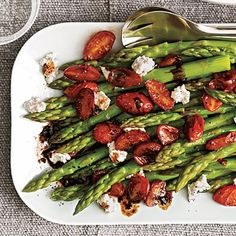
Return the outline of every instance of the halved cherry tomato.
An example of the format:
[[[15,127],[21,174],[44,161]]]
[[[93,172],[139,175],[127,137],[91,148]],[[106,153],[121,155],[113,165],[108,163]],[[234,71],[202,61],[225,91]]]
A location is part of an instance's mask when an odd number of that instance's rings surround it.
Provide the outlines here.
[[[138,86],[141,85],[142,81],[142,79],[140,75],[139,75],[134,71],[130,69],[124,68],[114,68],[116,69],[112,69],[109,74],[108,79],[109,82],[116,87],[121,87],[126,88],[134,86]]]
[[[171,204],[172,203],[173,195],[173,191],[167,191],[165,195],[165,196],[159,198],[158,205],[158,207],[162,209],[163,210],[167,210]]]
[[[225,206],[236,206],[236,185],[226,185],[217,190],[216,191],[214,194],[213,199],[218,203]]]
[[[138,203],[146,198],[146,196],[148,193],[150,186],[150,184],[147,178],[138,174],[137,174],[133,176],[127,186],[127,195],[131,202],[136,203]]]
[[[92,177],[92,182],[94,185],[97,181],[98,182],[99,179],[106,174],[107,174],[108,171],[104,169],[100,169],[102,170],[97,170],[93,172]]]
[[[155,155],[160,151],[162,147],[159,143],[153,142],[144,142],[146,143],[142,143],[136,146],[133,153],[134,155],[134,159],[138,165],[142,166],[153,162],[154,160]]]
[[[113,141],[117,139],[117,138],[122,132],[121,128],[117,125],[110,123],[106,122],[108,123],[101,123],[97,125],[96,126],[93,132],[93,136],[96,141],[103,144],[106,144]]]
[[[146,96],[142,93],[138,92],[128,92],[130,93],[125,93],[118,96],[117,95],[116,101],[116,105],[122,109],[124,111],[130,114],[137,115],[143,115],[148,113],[153,109],[153,105],[151,100]]]
[[[81,89],[86,88],[88,88],[95,92],[99,91],[98,90],[98,85],[94,82],[80,82],[82,83],[77,83],[68,87],[64,90],[64,94],[69,98],[72,100],[74,100],[78,97],[77,96]]]
[[[101,31],[99,32],[98,32],[91,37],[87,43],[84,49],[83,55],[83,59],[87,61],[88,60],[96,60],[100,59],[104,57],[108,54],[112,47],[115,41],[115,34],[109,31]]]
[[[114,183],[109,191],[109,195],[114,197],[118,197],[116,198],[123,196],[125,191],[125,188],[123,183],[115,183],[115,185]]]
[[[206,145],[206,149],[209,150],[217,150],[230,144],[234,142],[236,142],[236,132],[230,132],[225,134],[219,135],[219,136],[208,141]]]
[[[160,67],[165,67],[175,65],[180,66],[182,64],[182,60],[181,56],[172,54],[168,55],[161,60],[158,65]]]
[[[162,144],[163,145],[167,145],[172,143],[176,141],[179,137],[179,129],[176,128],[168,125],[158,125],[156,131],[157,129],[157,136],[159,140]]]
[[[149,140],[150,138],[146,132],[139,130],[132,130],[128,132],[126,132],[124,133],[119,136],[115,142],[115,148],[118,150],[125,151],[123,150],[128,150],[133,146]]]
[[[171,95],[170,91],[166,88],[165,84],[159,82],[155,80],[148,80],[145,84],[146,87],[151,98],[154,103],[164,110],[169,110],[173,108],[175,102],[174,101],[171,97]]]
[[[79,82],[84,81],[97,81],[100,77],[101,75],[99,71],[95,68],[91,66],[85,65],[75,65],[69,67],[64,71],[64,75],[68,78],[72,80],[79,81]]]
[[[211,112],[213,112],[217,110],[221,107],[223,103],[219,100],[212,97],[206,93],[204,93],[202,97],[202,101],[205,108],[207,110]]]
[[[199,139],[202,135],[204,130],[204,118],[201,116],[197,114],[191,116],[187,116],[185,123],[185,133],[187,138],[190,142],[194,142]]]
[[[91,89],[85,88],[83,88],[78,94],[76,102],[76,108],[78,113],[81,120],[85,120],[89,118],[93,113],[95,107],[94,102],[94,93]]]

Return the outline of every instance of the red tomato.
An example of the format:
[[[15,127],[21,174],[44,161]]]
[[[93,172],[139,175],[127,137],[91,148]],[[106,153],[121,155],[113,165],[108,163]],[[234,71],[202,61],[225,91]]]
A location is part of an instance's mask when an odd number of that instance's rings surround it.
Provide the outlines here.
[[[106,174],[107,174],[107,170],[103,169],[104,170],[97,170],[93,172],[92,177],[92,182],[94,185],[97,181],[98,183],[98,180]]]
[[[176,65],[180,66],[182,64],[182,60],[181,56],[177,55],[171,54],[169,55],[168,55],[159,62],[158,66],[161,67],[166,67],[174,65]]]
[[[85,65],[75,65],[69,67],[64,71],[64,75],[68,78],[72,80],[79,81],[79,82],[84,81],[97,81],[100,77],[101,75],[99,71],[95,68],[91,66]]]
[[[76,108],[78,113],[81,120],[85,120],[89,118],[93,113],[95,107],[94,104],[94,93],[92,90],[87,88],[82,88],[77,97],[76,104]]]
[[[128,150],[133,146],[149,140],[150,138],[146,132],[139,130],[132,130],[128,132],[126,132],[124,133],[119,136],[115,142],[115,146],[117,150]]]
[[[176,141],[179,137],[179,129],[176,128],[168,125],[158,125],[156,131],[157,129],[157,135],[159,140],[162,144],[163,145],[167,145],[172,143]]]
[[[226,185],[217,190],[216,191],[213,197],[214,201],[225,206],[236,206],[236,185]]]
[[[108,79],[109,82],[116,87],[121,87],[126,88],[130,87],[137,86],[141,85],[142,81],[142,79],[140,75],[139,75],[134,71],[130,69],[124,68],[114,68],[116,69],[112,69],[109,74]]]
[[[122,132],[122,131],[119,126],[111,123],[106,122],[108,123],[103,123],[97,124],[93,132],[93,136],[96,141],[103,144],[106,144],[113,141],[117,139],[117,138]]]
[[[155,80],[148,80],[145,84],[146,87],[151,98],[154,103],[164,110],[168,110],[172,109],[174,105],[174,101],[171,97],[170,95],[171,95],[170,91],[166,88],[165,84],[159,82]]]
[[[86,88],[88,88],[95,92],[99,91],[98,90],[98,85],[96,83],[92,82],[80,82],[82,83],[77,83],[68,87],[64,90],[64,94],[69,98],[72,100],[74,100],[78,97],[77,96],[81,89]]]
[[[115,185],[114,183],[109,191],[109,195],[114,197],[118,197],[116,198],[123,196],[125,189],[124,184],[122,183],[115,183]]]
[[[136,146],[133,153],[134,155],[134,159],[138,165],[142,166],[150,163],[153,162],[155,155],[161,150],[162,146],[159,144],[155,142],[144,142],[146,143],[142,143]]]
[[[196,114],[192,116],[188,116],[186,119],[185,126],[185,133],[187,137],[187,138],[190,142],[194,142],[199,139],[202,135],[204,130],[204,118],[201,116],[197,114]]]
[[[150,99],[142,93],[138,92],[127,92],[129,93],[124,93],[116,97],[116,105],[122,109],[124,111],[130,114],[137,115],[143,115],[149,113],[153,109],[153,105]]]
[[[108,31],[100,31],[93,35],[87,43],[84,49],[83,56],[84,60],[88,61],[89,60],[97,60],[102,58],[106,56],[112,48],[113,45],[115,41],[115,36],[112,32]]]
[[[207,110],[211,112],[213,112],[217,110],[221,107],[223,103],[219,100],[212,97],[206,93],[204,93],[202,97],[202,101],[205,108]]]
[[[148,179],[138,174],[134,176],[133,176],[127,186],[127,195],[131,202],[134,203],[138,203],[146,198],[147,193],[148,193],[150,185]]]
[[[217,150],[230,144],[236,141],[236,132],[228,132],[230,133],[223,134],[219,136],[208,141],[206,145],[206,149],[209,150]]]

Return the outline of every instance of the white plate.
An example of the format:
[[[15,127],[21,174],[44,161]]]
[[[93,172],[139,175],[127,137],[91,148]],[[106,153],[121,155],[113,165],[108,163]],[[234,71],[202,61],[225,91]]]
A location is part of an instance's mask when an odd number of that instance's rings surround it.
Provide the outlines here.
[[[64,23],[51,26],[44,29],[37,33],[28,40],[22,48],[17,57],[13,68],[12,77],[11,97],[12,113],[12,138],[11,161],[12,176],[16,190],[21,198],[29,208],[42,217],[50,221],[63,224],[77,225],[82,224],[113,224],[180,223],[236,223],[235,217],[236,209],[224,207],[214,202],[211,198],[211,194],[202,194],[193,204],[189,204],[187,200],[185,191],[175,195],[173,204],[168,211],[163,211],[156,207],[150,208],[144,206],[132,217],[128,218],[119,213],[110,215],[105,214],[98,206],[94,204],[76,216],[72,215],[77,201],[66,203],[60,203],[54,202],[49,199],[49,192],[52,187],[32,193],[21,193],[22,189],[30,179],[43,170],[37,161],[36,152],[36,143],[35,138],[41,130],[42,125],[22,118],[22,115],[26,113],[21,105],[32,96],[38,96],[44,99],[54,95],[59,95],[59,93],[46,87],[43,76],[40,71],[39,60],[47,53],[51,51],[57,56],[59,64],[82,57],[82,50],[87,40],[91,34],[97,31],[106,29],[115,32],[117,36],[116,48],[120,47],[120,34],[122,23]]]

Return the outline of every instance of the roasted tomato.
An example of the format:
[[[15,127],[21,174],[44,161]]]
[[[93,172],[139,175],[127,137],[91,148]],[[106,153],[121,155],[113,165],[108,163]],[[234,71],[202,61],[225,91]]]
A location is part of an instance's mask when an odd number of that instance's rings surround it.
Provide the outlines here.
[[[138,203],[146,198],[146,196],[149,190],[150,185],[148,179],[143,176],[137,174],[133,176],[127,186],[127,195],[131,202],[134,203]]]
[[[159,198],[158,205],[158,207],[162,209],[163,210],[167,210],[171,204],[172,203],[173,195],[173,191],[167,191],[165,195],[164,196]]]
[[[133,215],[137,212],[139,208],[139,204],[132,203],[128,198],[126,195],[123,195],[119,200],[120,205],[122,214],[128,217],[132,216]]]
[[[158,65],[160,67],[166,67],[174,65],[180,66],[182,64],[182,60],[181,56],[172,54],[171,54],[169,55],[168,55],[164,58],[162,59]]]
[[[64,90],[64,94],[69,98],[72,100],[75,100],[77,98],[78,94],[79,93],[81,89],[86,88],[88,88],[95,92],[99,91],[98,90],[98,85],[96,83],[92,82],[80,82],[82,83],[77,83],[68,87]]]
[[[211,112],[213,112],[217,110],[221,107],[223,103],[219,100],[212,97],[206,93],[204,93],[202,97],[202,101],[205,108],[207,110]]]
[[[216,191],[213,197],[214,201],[225,206],[236,206],[236,185],[226,185],[217,190]]]
[[[154,103],[164,110],[168,110],[172,109],[174,105],[174,101],[171,97],[171,95],[170,91],[166,88],[165,84],[159,82],[154,80],[148,80],[145,84],[146,87],[151,98]]]
[[[84,49],[83,56],[84,60],[97,60],[102,58],[106,56],[112,48],[113,45],[115,41],[115,36],[112,32],[108,31],[100,31],[93,35],[87,43]]]
[[[72,80],[79,81],[79,82],[84,81],[97,81],[100,77],[101,75],[99,71],[95,68],[91,66],[85,65],[75,65],[69,67],[64,71],[64,75],[68,78]]]
[[[146,132],[139,130],[131,130],[131,131],[124,133],[119,136],[115,142],[115,148],[118,150],[128,150],[133,146],[141,143],[144,142],[148,141],[150,138]]]
[[[89,118],[93,113],[95,107],[94,102],[94,93],[91,89],[85,88],[83,88],[78,94],[76,102],[76,108],[79,116],[81,120],[85,120]]]
[[[119,126],[108,122],[106,123],[101,123],[97,125],[96,126],[93,132],[93,136],[96,141],[103,144],[106,144],[113,141],[117,139],[117,138],[122,132],[122,131]]]
[[[159,140],[162,144],[163,145],[167,145],[172,143],[176,141],[179,137],[179,129],[176,128],[168,125],[158,125],[156,131],[157,129],[157,136]]]
[[[116,105],[122,109],[124,111],[130,114],[137,115],[143,115],[148,113],[153,109],[153,105],[150,99],[142,93],[138,92],[130,92],[122,94],[116,97]]]
[[[98,182],[99,179],[106,174],[107,174],[108,171],[104,169],[100,170],[98,170],[94,171],[91,177],[93,178],[91,179],[93,184],[96,184],[94,183]]]
[[[162,146],[159,144],[155,142],[144,142],[146,143],[142,143],[136,146],[133,153],[134,157],[134,159],[138,165],[142,166],[153,162],[154,160],[155,155],[161,150]]]
[[[185,123],[185,133],[187,138],[190,142],[194,142],[199,139],[202,135],[204,130],[204,118],[201,116],[197,114],[191,116],[187,116]]]
[[[209,150],[217,150],[230,144],[234,142],[236,142],[236,132],[228,132],[230,133],[223,134],[219,136],[208,141],[206,145],[206,149]]]
[[[137,86],[141,85],[142,81],[142,79],[140,75],[139,75],[134,71],[130,69],[124,68],[115,68],[110,71],[108,78],[108,80],[113,86],[118,87],[126,88],[130,87]]]
[[[123,196],[125,191],[125,188],[123,183],[115,183],[115,185],[114,183],[109,191],[109,195],[114,197],[118,197],[116,198]]]

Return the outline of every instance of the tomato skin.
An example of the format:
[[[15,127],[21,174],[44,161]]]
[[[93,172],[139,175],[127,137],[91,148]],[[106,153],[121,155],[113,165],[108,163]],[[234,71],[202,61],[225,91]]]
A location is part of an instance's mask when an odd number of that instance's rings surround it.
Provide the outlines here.
[[[223,134],[208,141],[205,147],[208,150],[217,150],[230,144],[234,142],[236,142],[236,132],[228,132],[230,133]]]
[[[87,61],[90,60],[97,60],[102,58],[106,56],[112,48],[113,45],[115,41],[115,34],[109,31],[101,31],[99,32],[98,32],[91,37],[87,43],[84,49],[83,55],[83,59]]]
[[[109,191],[109,195],[114,197],[118,197],[116,198],[123,196],[125,191],[125,188],[123,183],[115,183],[115,185],[114,183]]]
[[[223,104],[221,101],[212,97],[206,93],[204,93],[202,97],[202,101],[205,109],[211,112],[213,112],[219,109]]]
[[[197,114],[191,116],[187,116],[185,124],[185,132],[186,136],[189,141],[190,142],[194,142],[199,139],[202,135],[204,130],[204,118],[201,116]]]
[[[117,125],[107,122],[105,123],[101,123],[96,125],[93,132],[93,136],[96,141],[103,144],[106,144],[115,140],[116,140],[119,135],[121,135],[122,131],[120,127]]]
[[[182,64],[182,60],[181,56],[172,54],[171,54],[169,55],[168,55],[161,60],[158,65],[161,69],[161,67],[166,67],[176,65],[180,65]]]
[[[138,92],[127,92],[129,93],[124,93],[116,97],[116,105],[126,112],[133,115],[143,115],[149,113],[153,109],[153,105],[150,99],[142,93]]]
[[[132,130],[128,132],[126,132],[124,133],[119,136],[115,142],[115,149],[123,151],[128,150],[133,146],[149,140],[150,138],[146,132],[139,130]]]
[[[94,183],[98,182],[98,180],[106,174],[107,174],[108,171],[106,170],[98,170],[94,171],[91,177],[93,178],[91,179],[93,184],[96,184]]]
[[[72,100],[75,100],[76,99],[78,94],[81,90],[81,89],[86,88],[88,88],[95,92],[99,91],[98,90],[98,85],[96,83],[92,82],[80,82],[82,83],[77,83],[68,87],[64,90],[64,95],[65,95]]]
[[[147,90],[153,102],[157,105],[164,110],[169,110],[173,108],[175,101],[171,98],[171,94],[169,90],[166,88],[165,84],[159,82],[155,80],[148,80],[145,84]]]
[[[156,129],[157,131],[157,136],[162,145],[168,145],[176,141],[179,137],[179,129],[176,128],[168,125],[158,125]]]
[[[81,82],[82,81],[97,81],[100,77],[101,75],[99,71],[95,68],[91,66],[85,65],[75,65],[67,68],[64,72],[64,76],[68,77],[67,78],[72,80]]]
[[[162,147],[159,143],[153,142],[144,142],[146,143],[142,143],[136,146],[133,153],[135,162],[139,165],[142,166],[150,163],[153,162],[154,158],[155,155],[160,151]]]
[[[95,107],[94,102],[94,93],[91,89],[85,88],[83,88],[78,94],[76,102],[76,109],[81,120],[85,120],[89,118],[93,113]]]
[[[143,200],[145,199],[150,187],[150,184],[147,178],[138,174],[133,176],[128,184],[126,189],[127,191],[127,195],[129,199],[132,203],[138,203]]]
[[[236,185],[227,185],[225,186],[224,186],[219,189],[214,193],[213,200],[222,205],[227,206],[236,206]]]
[[[133,70],[125,68],[115,68],[110,71],[108,78],[108,80],[113,86],[118,87],[128,88],[129,87],[138,86],[142,84],[142,79],[140,75],[139,75]]]

